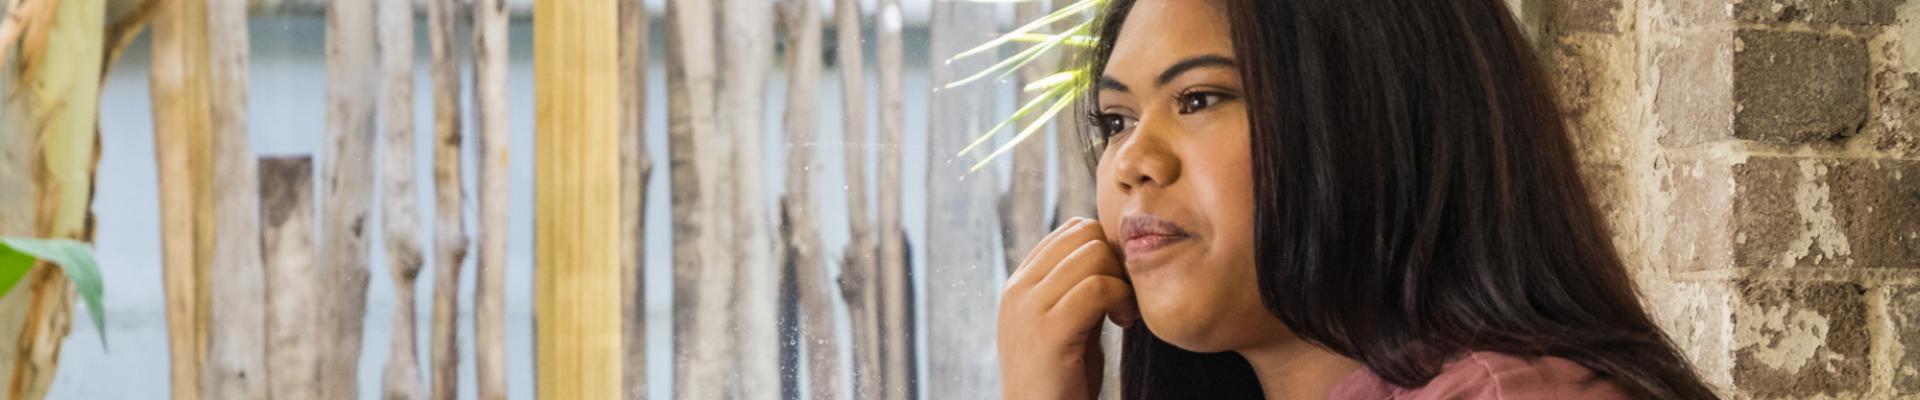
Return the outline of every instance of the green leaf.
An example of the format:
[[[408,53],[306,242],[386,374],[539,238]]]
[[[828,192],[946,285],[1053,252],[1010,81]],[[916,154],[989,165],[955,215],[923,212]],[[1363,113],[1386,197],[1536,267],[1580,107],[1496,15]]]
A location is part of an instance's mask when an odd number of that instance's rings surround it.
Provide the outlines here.
[[[0,237],[0,295],[11,289],[26,272],[30,270],[36,259],[45,260],[61,267],[73,283],[88,308],[89,313],[99,335],[103,349],[107,348],[106,329],[104,322],[104,310],[102,306],[103,284],[99,270],[90,245],[84,242],[65,239],[42,239],[11,237]]]

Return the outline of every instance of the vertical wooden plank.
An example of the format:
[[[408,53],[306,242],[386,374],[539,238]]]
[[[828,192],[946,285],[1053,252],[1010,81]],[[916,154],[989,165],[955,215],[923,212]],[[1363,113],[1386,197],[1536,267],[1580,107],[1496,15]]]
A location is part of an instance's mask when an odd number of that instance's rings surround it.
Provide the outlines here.
[[[779,276],[770,203],[766,200],[764,138],[766,133],[762,115],[768,100],[767,81],[774,66],[775,35],[772,3],[762,0],[723,0],[714,11],[718,24],[718,111],[726,115],[715,120],[716,129],[729,139],[701,144],[719,147],[715,153],[732,153],[720,156],[730,160],[713,179],[722,179],[722,192],[716,199],[721,203],[712,223],[718,244],[726,245],[727,264],[706,263],[717,268],[732,268],[732,308],[727,319],[731,321],[735,372],[727,381],[739,398],[779,398],[780,382],[778,308]]]
[[[326,4],[326,83],[327,145],[326,152],[319,254],[325,255],[320,261],[318,283],[326,287],[326,298],[314,305],[323,309],[316,319],[322,338],[318,397],[326,400],[357,397],[358,371],[369,272],[367,238],[375,169],[371,164],[358,159],[374,151],[376,98],[368,95],[377,91],[378,62],[374,28],[373,0],[333,0]]]
[[[715,11],[710,0],[669,0],[666,11],[668,27],[668,139],[673,222],[674,276],[673,314],[674,398],[723,398],[732,387],[728,377],[735,369],[729,322],[733,265],[723,241],[729,240],[720,229],[727,227],[730,219],[718,205],[728,156],[728,145],[712,139],[725,133],[717,129],[714,112],[716,101]]]
[[[206,2],[173,1],[161,5],[152,23],[152,59],[149,65],[150,93],[152,102],[162,230],[163,281],[166,292],[172,398],[190,400],[199,398],[208,312],[207,255],[200,236],[205,231],[201,204],[209,178],[205,159],[211,126],[208,59]]]
[[[273,399],[314,398],[320,391],[322,382],[317,381],[321,333],[315,330],[317,316],[321,310],[314,306],[327,294],[317,283],[315,229],[316,225],[312,158],[307,156],[261,158],[259,162],[259,188],[261,208],[263,268],[266,285],[267,309],[266,321],[267,341],[266,358],[272,367],[267,371],[268,392]]]
[[[972,159],[955,157],[956,152],[1002,117],[994,114],[996,90],[989,84],[973,84],[931,93],[929,126],[928,219],[928,242],[940,244],[927,247],[927,294],[929,367],[927,392],[936,399],[999,391],[998,367],[990,350],[995,348],[993,328],[999,287],[1000,244],[983,238],[996,237],[1000,230],[995,207],[997,192],[993,174],[968,172]],[[934,2],[930,24],[930,83],[942,85],[986,68],[993,60],[977,57],[947,62],[954,54],[991,39],[994,4],[971,2]]]
[[[1049,230],[1045,200],[1047,165],[1047,147],[1044,135],[1018,144],[1012,152],[1012,171],[1008,191],[1000,202],[1000,214],[1003,227],[1004,268],[1010,273],[1028,252]],[[1015,81],[1020,88],[1055,71],[1056,64],[1051,57],[1036,60],[1020,70]],[[1045,14],[1044,5],[1038,1],[1015,4],[1015,20],[1021,23],[1038,20]],[[1018,119],[1017,125],[1022,128],[1034,123],[1046,123],[1035,114]],[[1022,105],[1040,96],[1039,92],[1021,91],[1017,98]]]
[[[870,146],[866,138],[864,58],[859,0],[836,0],[835,12],[837,59],[841,82],[843,121],[846,149],[844,157],[849,234],[849,243],[843,252],[841,285],[848,306],[852,337],[854,397],[858,399],[880,399],[880,378],[879,292],[877,281],[878,249],[873,237],[875,230],[867,197],[866,167]]]
[[[535,4],[536,143],[536,323],[538,396],[553,399],[607,399],[620,397],[622,372],[620,276],[619,143],[619,88],[606,83],[619,81],[618,4],[613,0],[538,0]]]
[[[28,93],[6,93],[10,96],[22,94],[35,130],[16,132],[36,137],[31,171],[37,193],[34,202],[36,236],[91,241],[92,231],[90,212],[99,139],[96,128],[100,92],[98,79],[103,51],[101,30],[94,23],[104,17],[104,5],[86,2],[47,3],[42,6],[57,7],[48,25],[43,27],[46,49],[19,58],[26,68],[21,70]],[[4,326],[6,330],[19,329],[7,398],[17,399],[43,399],[57,370],[61,345],[71,326],[73,286],[60,269],[41,262],[18,284],[16,291],[28,295],[25,317],[21,325]]]
[[[430,47],[434,113],[434,150],[433,171],[436,207],[434,245],[435,260],[429,377],[433,399],[452,400],[457,398],[457,369],[459,364],[458,315],[458,301],[460,273],[467,250],[467,238],[465,233],[461,146],[460,73],[455,56],[454,41],[457,8],[454,0],[427,0],[428,42]]]
[[[788,73],[784,120],[787,144],[786,193],[782,199],[786,261],[791,267],[798,290],[801,340],[806,352],[810,399],[836,399],[842,396],[839,339],[835,331],[833,283],[825,266],[812,187],[816,182],[815,142],[821,45],[819,2],[814,0],[786,0],[781,5],[781,18],[787,35],[786,60]]]
[[[257,162],[250,147],[247,96],[249,45],[246,2],[242,0],[209,0],[207,9],[212,97],[213,155],[213,179],[211,189],[216,210],[213,249],[211,259],[211,288],[209,344],[202,391],[209,397],[223,399],[266,399],[268,395],[266,353],[266,281],[262,264],[258,179],[255,169]]]
[[[384,181],[381,203],[388,272],[394,288],[393,319],[387,358],[382,375],[382,397],[391,400],[426,399],[419,368],[416,332],[416,283],[424,261],[419,229],[422,220],[419,216],[414,154],[418,147],[414,132],[414,74],[413,67],[414,39],[414,11],[411,1],[381,1],[377,8],[381,65],[385,92],[383,120],[382,176]]]
[[[641,0],[619,0],[619,83],[620,90],[621,236],[621,307],[623,359],[623,400],[642,400],[647,396],[646,367],[645,253],[646,249],[645,231],[646,193],[651,176],[652,162],[647,151],[645,123],[646,110],[649,20],[645,2]]]
[[[906,251],[906,237],[902,227],[903,181],[901,174],[904,130],[903,47],[901,35],[903,22],[898,0],[880,0],[875,15],[878,114],[880,151],[877,177],[879,210],[878,227],[879,256],[877,281],[880,299],[875,302],[881,309],[880,335],[882,366],[880,370],[883,399],[909,399],[917,395],[912,381],[915,376],[913,325],[910,315],[914,303],[910,292],[909,267]]]
[[[478,222],[480,226],[474,301],[474,338],[477,388],[481,400],[505,400],[507,388],[505,345],[505,309],[504,300],[508,228],[509,152],[506,81],[509,51],[505,0],[474,0],[473,5],[474,102],[480,149],[478,160],[479,176]]]

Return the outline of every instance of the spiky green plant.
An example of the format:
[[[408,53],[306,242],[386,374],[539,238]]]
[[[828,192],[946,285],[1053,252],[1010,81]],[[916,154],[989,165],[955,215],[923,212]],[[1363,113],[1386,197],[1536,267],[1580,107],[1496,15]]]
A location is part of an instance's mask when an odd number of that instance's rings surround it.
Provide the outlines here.
[[[1096,45],[1096,38],[1092,36],[1093,12],[1101,8],[1110,0],[1081,0],[1065,6],[976,47],[954,55],[947,62],[983,54],[1008,44],[1031,44],[1026,48],[977,73],[944,85],[942,89],[950,89],[991,77],[999,79],[1018,71],[1052,51],[1061,49],[1090,47]],[[1026,85],[1023,91],[1042,93],[1023,105],[1010,116],[960,150],[956,156],[966,156],[1026,116],[1039,112],[1038,117],[1025,125],[1007,142],[998,146],[970,167],[970,172],[978,170],[1043,129],[1045,124],[1085,94],[1090,73],[1083,66],[1069,66]],[[1042,28],[1076,18],[1082,21],[1065,30],[1051,33],[1039,32]],[[1039,0],[969,0],[977,2],[1005,3]]]

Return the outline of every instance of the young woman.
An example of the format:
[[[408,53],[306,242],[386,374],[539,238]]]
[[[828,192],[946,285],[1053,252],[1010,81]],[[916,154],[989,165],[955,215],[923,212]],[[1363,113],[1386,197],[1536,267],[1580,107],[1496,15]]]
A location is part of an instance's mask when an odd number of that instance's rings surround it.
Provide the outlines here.
[[[1645,311],[1576,170],[1575,155],[1546,78],[1502,0],[1109,0],[1092,60],[1092,142],[1098,188],[1098,220],[1074,219],[1037,245],[1006,284],[998,330],[1006,399],[1090,399],[1100,384],[1098,326],[1104,317],[1126,327],[1121,388],[1125,398],[1418,399],[1716,399]]]

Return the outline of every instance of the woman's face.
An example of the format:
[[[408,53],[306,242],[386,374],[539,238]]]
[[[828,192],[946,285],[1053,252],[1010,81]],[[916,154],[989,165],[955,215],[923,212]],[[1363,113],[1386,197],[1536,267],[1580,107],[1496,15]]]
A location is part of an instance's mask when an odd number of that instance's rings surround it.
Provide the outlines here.
[[[1097,167],[1098,211],[1108,240],[1121,251],[1145,322],[1163,340],[1193,352],[1231,351],[1286,335],[1284,325],[1264,308],[1259,297],[1253,257],[1251,166],[1249,124],[1226,16],[1217,4],[1184,0],[1140,0],[1123,24],[1097,88],[1096,132],[1108,141]]]

